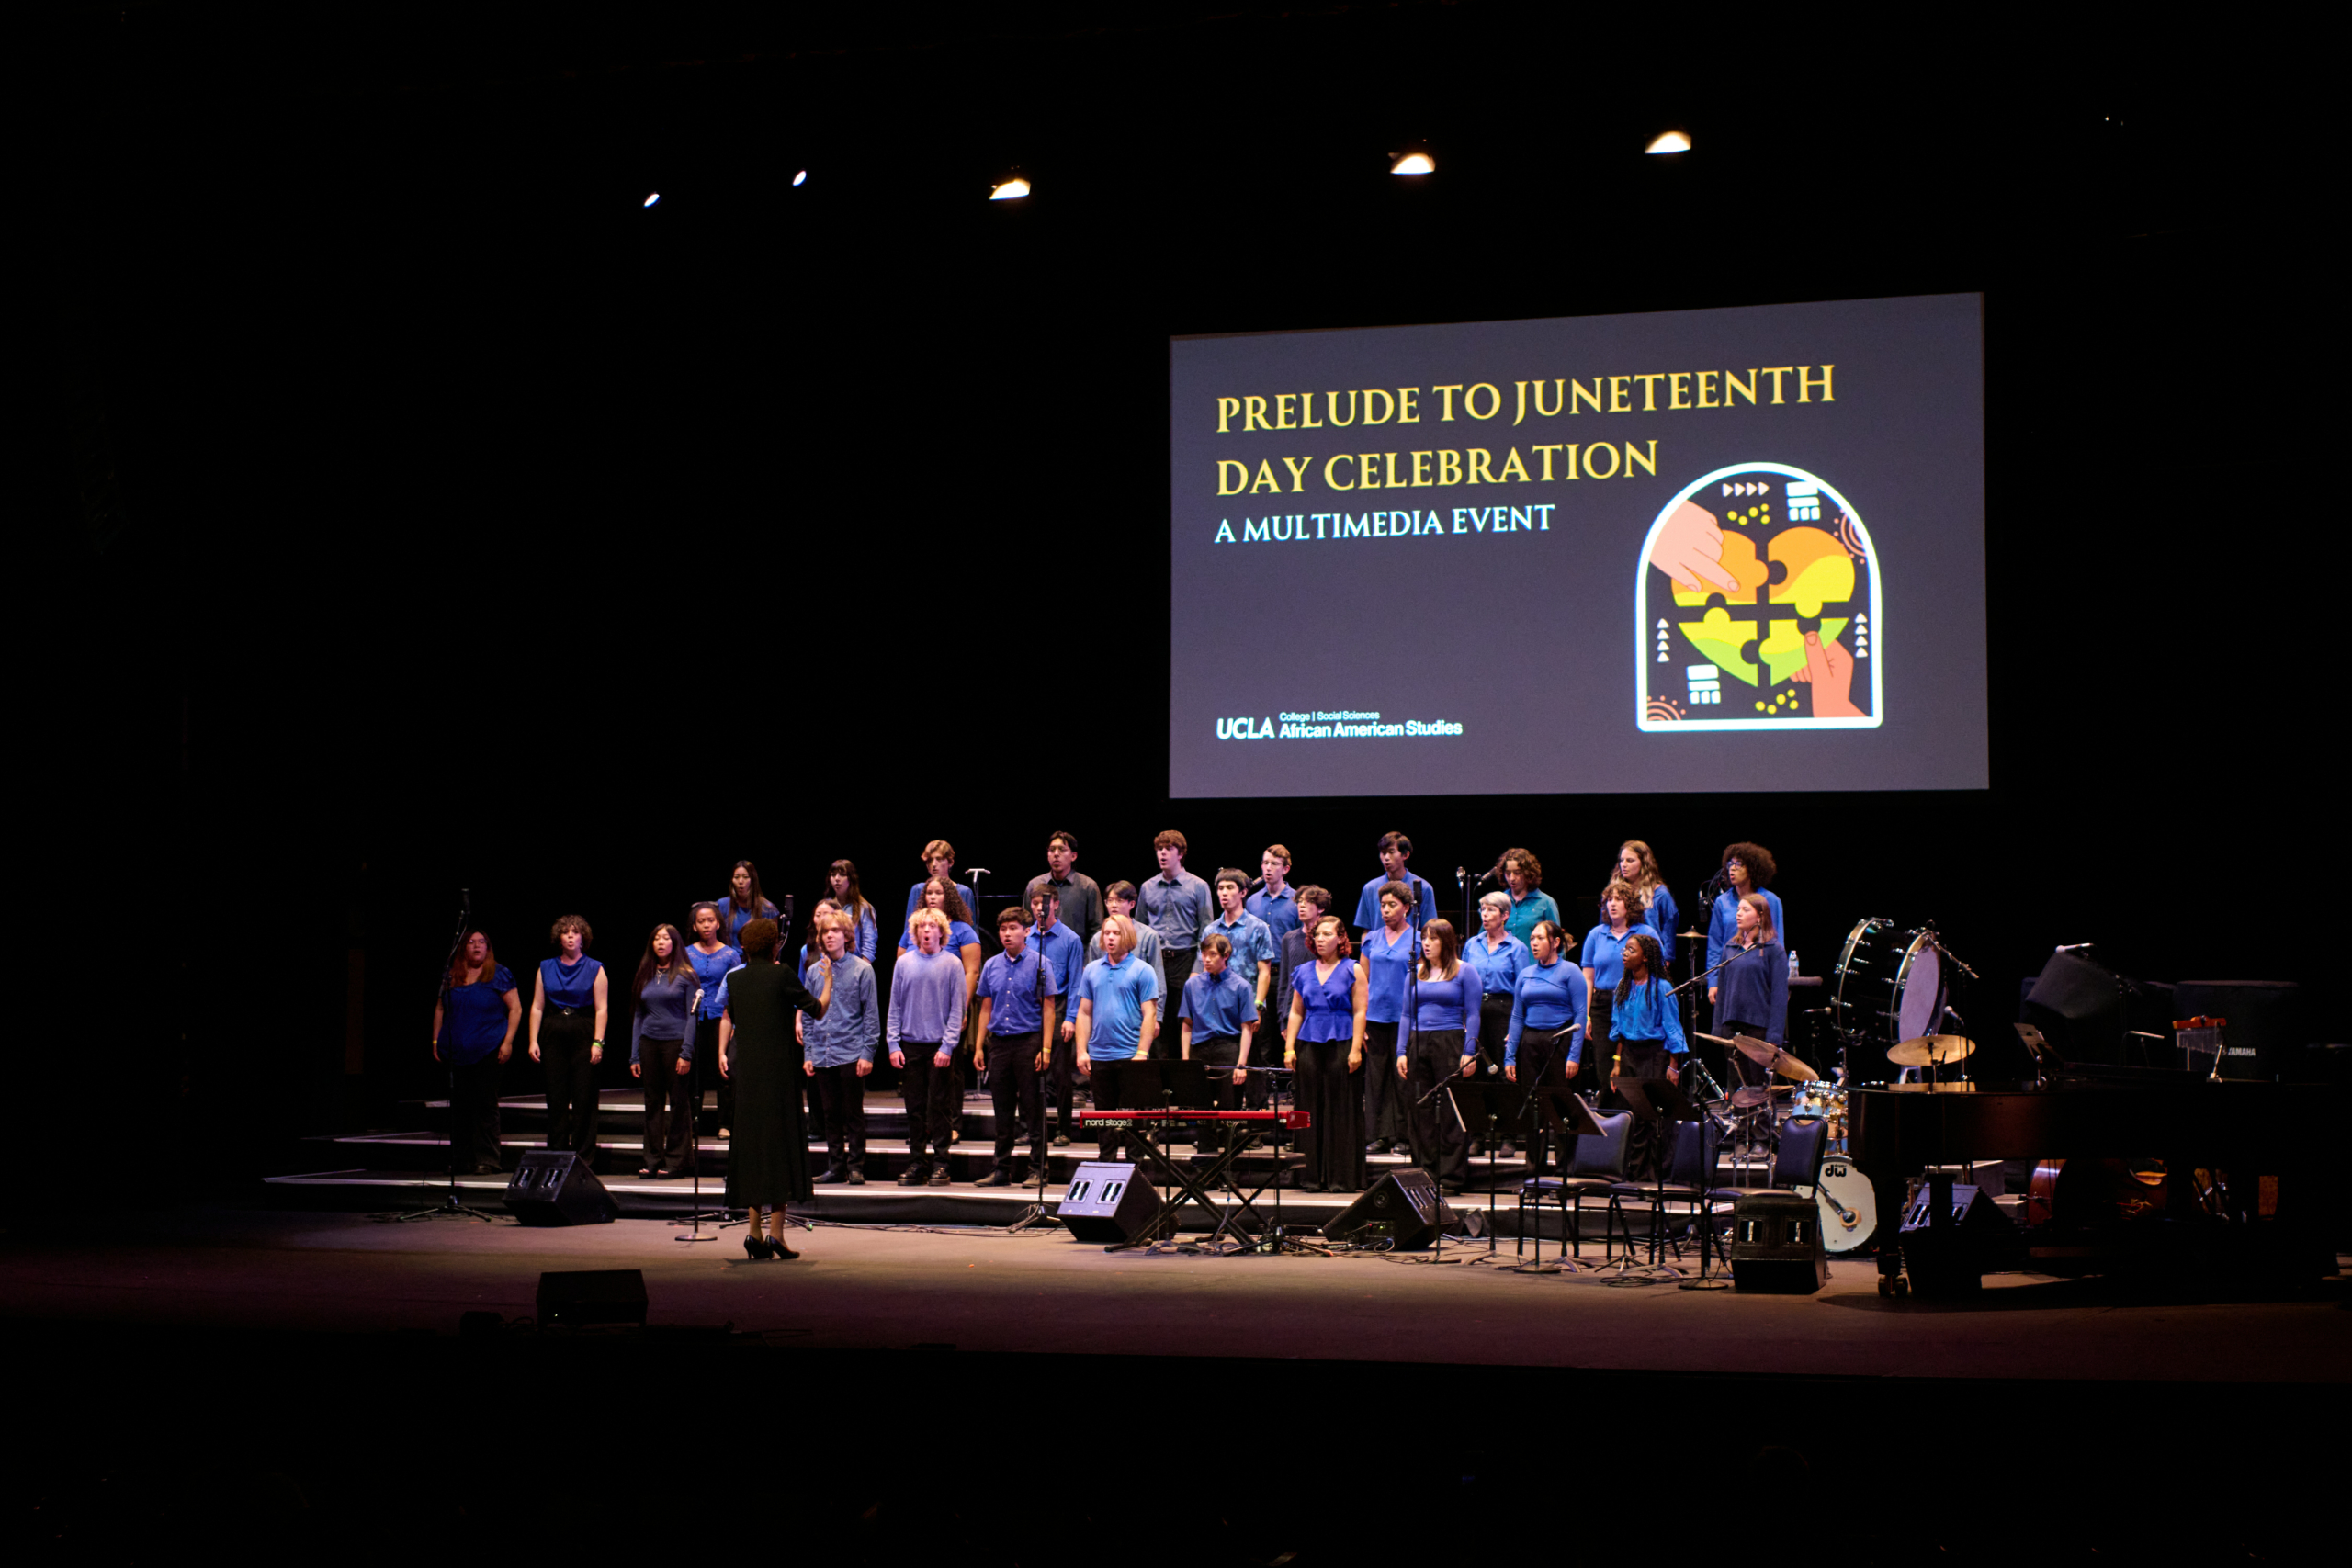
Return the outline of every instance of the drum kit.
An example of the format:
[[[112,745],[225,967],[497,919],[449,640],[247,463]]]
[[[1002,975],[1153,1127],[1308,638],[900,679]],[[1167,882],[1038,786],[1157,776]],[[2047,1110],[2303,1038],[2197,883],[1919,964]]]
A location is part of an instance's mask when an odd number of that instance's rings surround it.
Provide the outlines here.
[[[1699,1035],[1756,1063],[1787,1083],[1739,1088],[1710,1107],[1738,1140],[1735,1168],[1755,1162],[1777,1146],[1782,1122],[1826,1122],[1823,1157],[1812,1192],[1820,1212],[1825,1249],[1833,1256],[1853,1252],[1871,1241],[1876,1228],[1875,1198],[1869,1180],[1848,1158],[1848,1087],[1887,1082],[1888,1067],[1928,1075],[1927,1089],[1972,1087],[1942,1081],[1944,1069],[1963,1066],[1976,1046],[1964,1035],[1935,1032],[1956,1015],[1950,1010],[1947,968],[1970,976],[1973,973],[1945,948],[1932,926],[1900,931],[1888,919],[1868,917],[1852,926],[1837,962],[1827,1011],[1844,1066],[1828,1077],[1784,1049],[1749,1036]]]

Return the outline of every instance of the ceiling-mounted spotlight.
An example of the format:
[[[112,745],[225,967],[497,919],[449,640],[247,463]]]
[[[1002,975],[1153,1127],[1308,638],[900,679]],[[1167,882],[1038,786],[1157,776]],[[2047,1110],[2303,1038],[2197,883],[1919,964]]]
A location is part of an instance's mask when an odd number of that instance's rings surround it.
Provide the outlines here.
[[[797,187],[804,185],[808,177],[808,172],[805,168],[797,172],[790,183],[792,186]]]
[[[661,195],[657,190],[649,194],[643,200],[640,206],[644,209],[650,209],[658,203],[661,198]]]
[[[1689,136],[1680,130],[1668,130],[1657,136],[1649,142],[1644,151],[1648,154],[1673,154],[1690,152],[1692,144]]]
[[[1031,196],[1031,183],[1016,167],[992,186],[989,199],[992,201],[1018,200]]]
[[[1435,168],[1433,158],[1426,149],[1418,147],[1394,156],[1389,173],[1396,175],[1422,175],[1433,173]]]

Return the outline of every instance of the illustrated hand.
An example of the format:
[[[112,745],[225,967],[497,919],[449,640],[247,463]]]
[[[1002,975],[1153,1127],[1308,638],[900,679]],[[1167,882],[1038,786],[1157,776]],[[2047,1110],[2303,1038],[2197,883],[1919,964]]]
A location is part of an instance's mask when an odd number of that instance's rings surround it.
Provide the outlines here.
[[[1795,682],[1811,684],[1813,716],[1843,718],[1862,716],[1861,711],[1849,697],[1853,669],[1852,656],[1836,638],[1824,645],[1817,631],[1804,634],[1805,664],[1792,674]]]
[[[1716,516],[1687,501],[1673,512],[1660,529],[1649,557],[1652,565],[1667,572],[1680,587],[1695,592],[1707,585],[1734,593],[1742,588],[1737,579],[1722,566],[1724,537]]]

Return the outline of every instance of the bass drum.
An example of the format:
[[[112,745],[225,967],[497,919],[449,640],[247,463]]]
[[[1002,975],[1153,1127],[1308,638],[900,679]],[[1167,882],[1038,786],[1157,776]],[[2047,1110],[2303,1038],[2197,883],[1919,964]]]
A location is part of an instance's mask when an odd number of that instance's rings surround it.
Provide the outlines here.
[[[1883,1054],[1887,1046],[1932,1032],[1944,1013],[1947,993],[1934,931],[1925,928],[1899,932],[1890,919],[1865,917],[1849,931],[1834,974],[1833,1017],[1844,1038],[1861,1050],[1858,1060],[1849,1054],[1849,1085],[1887,1081],[1891,1070]]]
[[[1870,1179],[1843,1157],[1830,1156],[1821,1166],[1815,1193],[1825,1250],[1832,1256],[1850,1254],[1869,1243],[1876,1231],[1875,1197]]]

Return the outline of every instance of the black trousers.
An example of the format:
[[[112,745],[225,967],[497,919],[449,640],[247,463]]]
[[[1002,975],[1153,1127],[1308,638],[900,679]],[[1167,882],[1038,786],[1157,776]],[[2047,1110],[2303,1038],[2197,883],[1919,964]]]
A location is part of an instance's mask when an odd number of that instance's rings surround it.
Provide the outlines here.
[[[1239,1060],[1239,1041],[1238,1036],[1208,1036],[1193,1041],[1193,1059],[1207,1064],[1214,1105],[1218,1109],[1234,1110],[1241,1108],[1244,1089],[1231,1081],[1232,1070]],[[1198,1129],[1194,1148],[1204,1151],[1221,1151],[1227,1145],[1231,1127],[1226,1123]]]
[[[1567,1079],[1566,1071],[1573,1036],[1568,1029],[1554,1031],[1524,1028],[1516,1056],[1520,1088],[1531,1097],[1541,1087],[1585,1089],[1593,1070],[1593,1051],[1588,1050],[1576,1080]],[[1566,1133],[1556,1105],[1548,1100],[1542,1101],[1533,1130],[1530,1128],[1524,1108],[1516,1124],[1520,1136],[1527,1141],[1531,1173],[1542,1175],[1542,1162],[1534,1149],[1538,1131],[1548,1137],[1558,1171],[1566,1175],[1573,1155],[1573,1134]],[[1541,1063],[1541,1083],[1536,1075]]]
[[[1743,1053],[1729,1050],[1727,1054],[1743,1087],[1770,1087],[1774,1077],[1768,1065],[1756,1062]],[[1743,1034],[1757,1040],[1765,1039],[1767,1032],[1764,1025],[1745,1021],[1718,1020],[1714,1032],[1727,1038]]]
[[[950,1132],[956,1099],[954,1066],[936,1066],[941,1043],[901,1042],[899,1047],[904,1058],[901,1090],[907,1108],[910,1149],[912,1159],[921,1164],[934,1156],[942,1163],[948,1157]]]
[[[820,1122],[828,1146],[830,1167],[842,1169],[863,1169],[867,1134],[865,1104],[865,1078],[858,1075],[858,1063],[854,1061],[833,1066],[818,1066],[811,1079],[817,1090],[821,1110]]]
[[[711,1081],[717,1077],[718,1019],[695,1018],[695,1061],[693,1070],[684,1078],[684,1099],[679,1103],[688,1128],[684,1166],[673,1168],[690,1173],[698,1168],[701,1114]]]
[[[1181,1000],[1186,982],[1193,971],[1197,952],[1196,948],[1175,949],[1162,945],[1161,961],[1167,987],[1167,998]],[[1173,1032],[1166,1027],[1168,1021],[1163,1018],[1163,1032]],[[1163,998],[1163,1011],[1168,1010],[1167,1000]]]
[[[451,1080],[451,1122],[449,1145],[450,1168],[460,1174],[469,1174],[485,1168],[501,1168],[502,1161],[498,1097],[505,1068],[494,1048],[475,1063],[449,1063]]]
[[[1331,1042],[1296,1042],[1296,1107],[1309,1114],[1310,1123],[1298,1141],[1305,1161],[1303,1179],[1307,1184],[1351,1191],[1361,1190],[1367,1185],[1361,1091],[1347,1066],[1351,1042],[1344,1038]],[[1367,1053],[1367,1063],[1379,1063]],[[1393,1056],[1386,1065],[1393,1075]]]
[[[1657,1179],[1665,1146],[1660,1122],[1637,1116],[1629,1130],[1628,1179],[1638,1182]],[[1628,1079],[1665,1077],[1672,1058],[1662,1040],[1618,1040],[1615,1044],[1620,1075]]]
[[[1496,1089],[1493,1141],[1498,1145],[1514,1141],[1523,1103],[1523,1089],[1499,1076],[1513,999],[1509,994],[1482,996],[1480,1018],[1480,1055],[1498,1071],[1483,1079]],[[1471,1128],[1471,1138],[1483,1144],[1489,1136],[1487,1127]]]
[[[1467,1163],[1468,1134],[1460,1122],[1451,1095],[1441,1092],[1429,1099],[1436,1085],[1458,1078],[1465,1043],[1464,1032],[1457,1030],[1415,1032],[1408,1056],[1409,1077],[1405,1083],[1412,1129],[1412,1150],[1416,1163],[1443,1183],[1463,1181]]]
[[[1105,1060],[1090,1058],[1089,1086],[1092,1107],[1097,1110],[1114,1110],[1124,1108],[1127,1102],[1122,1096],[1132,1058]],[[1097,1157],[1106,1161],[1116,1157],[1125,1134],[1107,1134],[1099,1142]]]
[[[1078,1077],[1075,1067],[1075,1038],[1064,1038],[1058,1021],[1056,1027],[1052,1055],[1043,1095],[1051,1101],[1057,1112],[1057,1127],[1062,1135],[1069,1136],[1074,1124],[1074,1100]],[[1061,1011],[1061,1000],[1057,999],[1056,1012]]]
[[[684,1077],[677,1072],[683,1041],[641,1039],[639,1043],[644,1109],[644,1165],[656,1172],[687,1169],[688,1145],[692,1138],[692,1066]]]
[[[1035,1066],[1042,1041],[1041,1032],[1032,1031],[1024,1033],[989,1036],[987,1044],[987,1066],[996,1125],[994,1168],[1011,1173],[1017,1139],[1016,1114],[1028,1134],[1034,1168],[1041,1168],[1047,1157],[1047,1134],[1044,1122],[1043,1089],[1044,1077]]]
[[[545,1075],[545,1095],[549,1123],[548,1147],[592,1155],[596,1145],[598,1099],[595,1065],[592,1060],[594,1018],[590,1010],[550,1008],[543,1012],[537,1035]]]
[[[1362,1120],[1368,1139],[1402,1143],[1409,1142],[1409,1128],[1402,1083],[1395,1070],[1400,1029],[1398,1022],[1367,1022]]]

